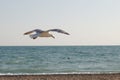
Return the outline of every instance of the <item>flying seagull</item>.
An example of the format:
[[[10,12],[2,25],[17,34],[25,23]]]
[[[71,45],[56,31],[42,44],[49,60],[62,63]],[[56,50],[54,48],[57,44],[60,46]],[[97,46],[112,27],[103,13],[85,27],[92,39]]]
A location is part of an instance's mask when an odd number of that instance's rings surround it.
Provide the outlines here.
[[[31,34],[28,36],[30,36],[30,38],[35,39],[38,37],[50,37],[55,38],[52,34],[48,33],[51,31],[61,33],[68,35],[71,35],[63,30],[59,29],[51,29],[44,31],[40,29],[34,29],[36,30],[29,31],[23,34],[26,35]],[[35,34],[32,34],[33,33],[35,32]]]

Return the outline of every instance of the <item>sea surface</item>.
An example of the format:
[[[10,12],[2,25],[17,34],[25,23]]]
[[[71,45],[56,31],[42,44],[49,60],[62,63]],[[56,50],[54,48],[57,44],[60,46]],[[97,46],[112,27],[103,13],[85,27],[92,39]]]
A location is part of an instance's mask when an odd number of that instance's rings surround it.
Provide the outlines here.
[[[29,73],[33,74],[36,73],[72,73],[92,72],[120,72],[120,46],[0,46],[0,74],[7,74],[11,73],[16,74],[22,73],[20,74]]]

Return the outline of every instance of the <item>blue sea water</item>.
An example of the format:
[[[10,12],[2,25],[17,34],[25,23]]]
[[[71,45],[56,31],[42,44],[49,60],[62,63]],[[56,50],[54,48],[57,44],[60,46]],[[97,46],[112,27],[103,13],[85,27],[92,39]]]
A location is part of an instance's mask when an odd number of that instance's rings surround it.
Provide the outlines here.
[[[120,46],[1,46],[0,49],[0,72],[1,74],[13,73],[52,73],[63,73],[82,72],[120,72]]]

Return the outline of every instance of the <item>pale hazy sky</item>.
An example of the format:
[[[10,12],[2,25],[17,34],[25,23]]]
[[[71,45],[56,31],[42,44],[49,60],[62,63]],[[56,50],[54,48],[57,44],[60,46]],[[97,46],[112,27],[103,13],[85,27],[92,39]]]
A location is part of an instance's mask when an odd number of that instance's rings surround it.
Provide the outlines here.
[[[0,0],[0,45],[40,45],[38,46],[45,45],[111,45],[115,44],[116,45],[120,45],[120,0]],[[39,38],[35,40],[30,39],[29,36],[24,36],[23,33],[25,32],[36,28],[45,30],[49,29],[56,28],[62,29],[70,33],[71,35],[69,36],[57,33],[53,33],[56,38],[57,39],[47,38]]]

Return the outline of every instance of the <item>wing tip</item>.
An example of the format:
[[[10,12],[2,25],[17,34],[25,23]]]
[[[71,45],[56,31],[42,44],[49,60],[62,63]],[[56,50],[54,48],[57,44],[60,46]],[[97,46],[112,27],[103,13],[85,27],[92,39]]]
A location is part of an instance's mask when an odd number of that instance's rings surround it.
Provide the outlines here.
[[[66,33],[63,34],[69,35],[70,35],[70,34],[66,32]]]
[[[27,33],[22,34],[25,35],[27,35]]]
[[[34,31],[31,31],[24,33],[24,35],[27,35],[33,32]]]

